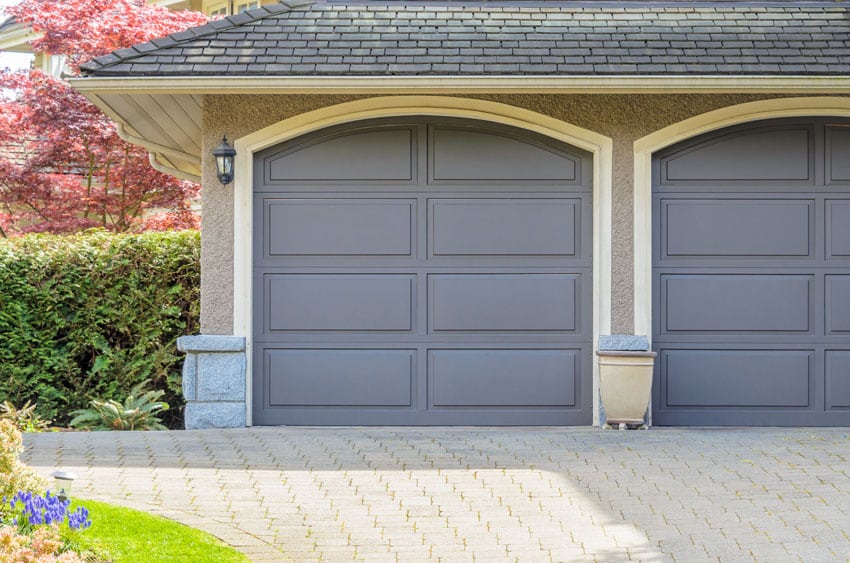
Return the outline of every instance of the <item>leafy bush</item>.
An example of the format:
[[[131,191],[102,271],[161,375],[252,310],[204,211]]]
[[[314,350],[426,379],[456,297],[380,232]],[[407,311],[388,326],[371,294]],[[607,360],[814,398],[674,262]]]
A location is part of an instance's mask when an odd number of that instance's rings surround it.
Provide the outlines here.
[[[143,389],[150,381],[145,380],[131,390],[129,396],[124,400],[123,404],[113,400],[102,401],[92,400],[88,409],[75,410],[71,414],[76,416],[70,422],[71,427],[99,430],[166,430],[157,414],[169,409],[168,403],[157,401],[165,392]]]
[[[200,263],[200,235],[193,231],[116,235],[99,230],[71,236],[35,235],[0,240],[0,396],[16,405],[38,400],[37,415],[66,425],[70,411],[86,407],[91,399],[125,398],[138,383],[150,379],[154,388],[164,391],[164,400],[171,405],[182,406],[180,367],[184,358],[176,350],[176,337],[197,332],[199,313]],[[174,408],[166,425],[180,428],[180,408]]]

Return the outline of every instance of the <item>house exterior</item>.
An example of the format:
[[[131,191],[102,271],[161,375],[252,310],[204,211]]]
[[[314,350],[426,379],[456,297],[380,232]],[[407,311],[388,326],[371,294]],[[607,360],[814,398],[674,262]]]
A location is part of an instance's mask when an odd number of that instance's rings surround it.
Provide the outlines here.
[[[263,7],[94,60],[72,84],[117,121],[127,138],[148,148],[159,168],[203,182],[202,335],[184,340],[188,427],[269,424],[589,425],[602,423],[594,352],[601,334],[647,335],[657,353],[651,413],[654,425],[850,425],[850,6],[844,2],[464,2],[294,2]],[[210,152],[226,134],[237,150],[233,185],[219,184]]]

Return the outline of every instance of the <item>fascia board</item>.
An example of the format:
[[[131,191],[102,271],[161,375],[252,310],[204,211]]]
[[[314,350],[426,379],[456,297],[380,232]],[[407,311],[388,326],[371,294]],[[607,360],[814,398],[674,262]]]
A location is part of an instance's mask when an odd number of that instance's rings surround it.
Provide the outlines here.
[[[269,76],[235,77],[224,76],[166,77],[81,77],[70,79],[71,84],[83,93],[108,93],[281,94],[314,94],[423,93],[427,92],[454,93],[641,93],[652,94],[675,93],[768,93],[791,92],[822,93],[850,93],[850,76],[584,76],[574,77],[552,76],[511,76],[477,77],[462,76],[356,77],[347,76],[329,77],[285,77]]]

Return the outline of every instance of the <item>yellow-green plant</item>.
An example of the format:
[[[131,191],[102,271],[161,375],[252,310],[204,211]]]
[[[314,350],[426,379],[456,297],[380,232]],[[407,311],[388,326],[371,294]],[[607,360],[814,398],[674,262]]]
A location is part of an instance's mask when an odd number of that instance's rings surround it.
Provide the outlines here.
[[[36,404],[32,404],[28,401],[20,408],[15,407],[15,405],[9,401],[4,401],[0,406],[0,418],[12,421],[19,430],[23,432],[40,432],[46,429],[51,421],[43,419],[35,412]]]
[[[47,485],[46,481],[27,466],[19,461],[19,455],[23,450],[22,435],[13,422],[7,419],[0,419],[0,498],[10,498],[20,491],[40,493],[46,489]]]
[[[144,390],[150,380],[145,380],[133,388],[123,403],[112,400],[101,401],[97,400],[90,401],[90,408],[77,410],[71,413],[74,417],[69,424],[73,427],[95,430],[167,430],[157,415],[169,408],[168,404],[159,400],[164,393],[160,390]]]

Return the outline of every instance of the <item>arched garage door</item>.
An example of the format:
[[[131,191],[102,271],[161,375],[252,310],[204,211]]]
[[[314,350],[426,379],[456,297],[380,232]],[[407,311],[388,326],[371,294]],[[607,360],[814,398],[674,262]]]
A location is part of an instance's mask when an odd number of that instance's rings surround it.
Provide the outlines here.
[[[653,231],[654,296],[654,348],[659,352],[654,399],[655,424],[730,425],[850,425],[850,122],[827,119],[793,119],[760,122],[712,133],[665,150],[654,159]]]
[[[363,123],[323,131],[257,153],[254,172],[254,276],[253,411],[255,424],[409,425],[468,424],[589,424],[591,420],[592,283],[591,268],[591,155],[519,130],[460,120],[411,119]]]

